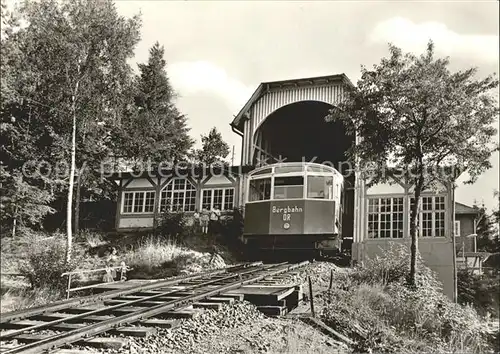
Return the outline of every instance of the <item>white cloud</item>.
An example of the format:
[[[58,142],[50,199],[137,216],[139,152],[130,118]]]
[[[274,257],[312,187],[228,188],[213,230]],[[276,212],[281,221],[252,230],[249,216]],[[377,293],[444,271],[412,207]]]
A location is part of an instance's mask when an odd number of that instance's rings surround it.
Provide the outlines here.
[[[407,19],[399,17],[394,17],[376,25],[368,38],[375,43],[385,43],[390,42],[406,51],[417,53],[423,53],[430,38],[436,45],[436,51],[444,55],[454,55],[477,58],[479,60],[498,63],[499,55],[499,37],[496,35],[481,35],[459,34],[451,30],[441,23],[437,22],[428,22],[416,24]]]
[[[251,88],[246,86],[241,82],[229,76],[225,70],[210,62],[202,61],[196,61],[194,62],[184,62],[174,63],[168,66],[168,73],[174,87],[182,96],[202,92],[209,92],[217,95],[223,98],[228,106],[233,112],[237,113],[250,97],[255,88]]]

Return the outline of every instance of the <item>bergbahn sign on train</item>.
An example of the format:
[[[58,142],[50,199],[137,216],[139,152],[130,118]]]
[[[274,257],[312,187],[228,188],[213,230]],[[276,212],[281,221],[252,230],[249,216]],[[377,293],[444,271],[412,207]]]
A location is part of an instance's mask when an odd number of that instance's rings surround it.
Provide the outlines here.
[[[270,229],[271,233],[294,234],[301,233],[303,232],[304,212],[304,201],[291,202],[289,201],[273,201],[271,208],[271,222]]]

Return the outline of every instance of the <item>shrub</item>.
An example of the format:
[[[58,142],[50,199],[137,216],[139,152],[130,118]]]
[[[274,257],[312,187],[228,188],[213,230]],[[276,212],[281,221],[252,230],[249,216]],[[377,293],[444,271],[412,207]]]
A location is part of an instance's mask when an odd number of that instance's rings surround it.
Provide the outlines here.
[[[67,285],[67,278],[60,276],[66,272],[73,271],[81,261],[83,257],[83,250],[75,244],[72,253],[72,262],[66,263],[66,240],[64,235],[56,234],[50,237],[46,237],[42,234],[35,234],[30,236],[29,246],[26,250],[26,256],[20,267],[20,273],[24,275],[29,281],[32,288],[52,288],[59,291],[63,291]]]
[[[353,279],[359,283],[370,284],[378,284],[405,283],[410,267],[410,256],[409,247],[403,244],[390,242],[389,248],[385,250],[379,255],[367,260],[363,266],[358,266],[352,275]],[[417,286],[422,286],[441,287],[440,283],[437,279],[434,272],[424,264],[420,254],[417,251],[417,275],[416,280]]]
[[[177,240],[180,236],[188,234],[189,232],[188,220],[183,211],[172,212],[170,211],[165,211],[160,215],[156,232],[160,235],[170,240]]]
[[[326,323],[344,332],[356,341],[355,351],[367,352],[372,350],[378,352],[457,352],[481,353],[488,349],[487,336],[480,317],[472,307],[452,303],[444,294],[435,274],[420,261],[418,262],[417,287],[408,287],[406,277],[409,267],[409,254],[407,246],[392,245],[390,249],[361,266],[354,269],[351,273],[351,282],[343,283],[347,286],[335,288],[328,292],[323,317]]]
[[[500,284],[498,281],[498,277],[490,274],[478,275],[467,269],[460,269],[457,274],[458,302],[463,305],[472,304],[477,311],[482,315],[489,313],[497,317],[499,316],[499,300],[498,295],[500,292]]]
[[[239,236],[243,234],[244,224],[244,220],[243,213],[242,209],[236,208],[232,210],[232,211],[226,220],[222,223],[222,235],[225,239],[229,240],[233,240],[238,239]]]

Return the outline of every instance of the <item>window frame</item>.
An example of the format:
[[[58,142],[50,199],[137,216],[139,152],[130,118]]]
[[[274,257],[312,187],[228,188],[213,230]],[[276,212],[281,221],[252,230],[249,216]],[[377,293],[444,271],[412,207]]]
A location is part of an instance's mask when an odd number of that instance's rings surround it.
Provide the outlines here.
[[[366,198],[366,220],[365,224],[366,230],[366,240],[373,240],[401,239],[405,238],[404,232],[405,226],[404,216],[405,212],[405,195],[374,195]],[[376,216],[377,232],[377,237],[370,237],[370,222],[371,224],[370,218],[371,214]],[[382,200],[390,200],[390,211],[381,212]],[[375,200],[377,201],[376,206],[378,210],[375,212],[370,212],[370,201]],[[382,228],[382,214],[385,218],[389,217],[389,220],[385,219],[384,221],[389,223],[390,229]],[[394,228],[394,222],[402,223],[401,228]],[[382,231],[389,233],[389,237],[381,237]],[[394,237],[394,233],[398,231],[401,233],[401,237]],[[395,214],[400,215],[401,219],[397,218],[397,220],[393,219]],[[403,210],[395,210],[395,206],[401,206]],[[400,203],[394,203],[396,199]]]
[[[326,201],[338,200],[343,189],[343,180],[339,178],[339,174],[334,171],[329,171],[326,167],[324,172],[317,171],[313,172],[307,171],[307,168],[303,168],[303,172],[293,172],[275,173],[273,168],[272,173],[250,175],[246,183],[246,190],[247,192],[245,198],[247,203],[255,203],[278,200],[303,200]],[[283,177],[303,177],[303,186],[302,197],[298,198],[275,199],[275,179]],[[332,195],[330,199],[308,198],[308,176],[321,177],[328,177],[332,178]],[[260,180],[262,179],[270,179],[271,183],[270,187],[271,189],[270,199],[250,200],[250,186],[253,181]]]
[[[146,190],[142,191],[124,190],[122,193],[121,210],[121,214],[126,215],[135,215],[154,214],[154,205],[156,202],[156,190]],[[153,210],[149,211],[145,211],[146,209],[146,201],[149,199],[145,196],[149,193],[152,193],[153,197]],[[125,211],[125,203],[127,194],[132,194],[132,198],[131,211]],[[142,195],[141,211],[135,211],[136,203],[136,195]]]
[[[214,198],[215,190],[222,190],[222,196],[221,211],[225,211],[234,209],[235,201],[235,187],[213,187],[209,188],[202,188],[201,191],[201,195],[199,203],[199,209],[197,210],[203,210],[204,200],[203,201],[205,193],[206,192],[210,192],[210,208],[207,210],[213,210],[214,204]],[[227,190],[232,190],[232,207],[228,209],[225,208],[226,204],[226,191],[229,191]]]
[[[270,175],[260,175],[259,174],[257,178],[250,177],[247,181],[246,186],[246,190],[247,192],[245,197],[246,201],[246,203],[254,203],[265,202],[273,200],[274,179],[272,174],[268,174]],[[250,188],[252,181],[263,180],[265,179],[269,179],[270,181],[270,192],[269,199],[250,200]]]
[[[306,178],[307,178],[305,174],[299,174],[299,172],[292,172],[280,173],[272,176],[272,186],[270,200],[290,200],[305,199]],[[276,198],[275,193],[276,187],[280,188],[291,187],[302,187],[302,198]],[[276,186],[276,178],[302,178],[302,185],[295,184],[289,185],[282,185]]]
[[[304,186],[305,192],[304,199],[308,200],[321,201],[331,201],[336,199],[336,197],[340,199],[340,193],[342,190],[342,181],[336,180],[336,174],[330,173],[326,172],[306,172],[304,180]],[[309,187],[309,177],[324,177],[322,178],[328,177],[332,179],[331,193],[330,198],[316,198],[308,197]]]
[[[170,208],[174,205],[173,201],[174,199],[175,193],[182,193],[183,196],[182,201],[182,209],[180,212],[189,213],[195,212],[196,208],[196,200],[198,191],[195,184],[192,183],[189,179],[180,177],[174,177],[161,189],[158,201],[158,212],[163,212],[162,208],[163,194],[165,193],[166,198],[165,199],[170,202]],[[193,199],[193,196],[187,197],[188,192],[194,192],[194,202],[189,206],[193,206],[193,210],[186,210],[187,200]],[[184,181],[184,189],[175,189],[175,181],[179,180]],[[179,212],[178,210],[167,210],[170,212]],[[167,196],[170,192],[170,197]],[[189,184],[190,188],[187,188]],[[171,187],[171,189],[168,188]]]
[[[417,218],[418,226],[417,233],[418,231],[418,237],[427,239],[436,238],[446,238],[448,229],[447,222],[446,222],[448,213],[447,206],[447,199],[445,194],[434,195],[425,194],[420,196],[420,202],[418,208]],[[431,235],[423,236],[423,214],[430,214],[431,216],[430,223],[431,221]],[[438,213],[443,213],[443,235],[436,236],[437,227],[436,229],[436,221],[439,221],[437,217]],[[410,220],[411,206],[412,202],[415,198],[411,194],[408,198],[407,206],[408,210],[408,220]],[[431,209],[424,209],[424,198],[431,198]],[[442,198],[443,209],[436,209],[436,198]],[[409,236],[410,225],[408,225],[408,234]]]

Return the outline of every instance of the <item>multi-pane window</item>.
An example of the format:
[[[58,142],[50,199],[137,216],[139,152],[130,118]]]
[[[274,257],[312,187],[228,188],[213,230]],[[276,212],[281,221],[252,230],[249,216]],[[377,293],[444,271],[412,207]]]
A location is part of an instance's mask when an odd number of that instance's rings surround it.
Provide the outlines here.
[[[134,213],[142,213],[144,208],[144,193],[140,192],[139,193],[135,193],[134,202]]]
[[[123,213],[131,213],[133,209],[134,192],[127,192],[123,194],[125,195],[124,196]]]
[[[214,189],[212,198],[213,200],[213,207],[218,209],[221,210],[222,210],[223,198],[224,190],[222,189]]]
[[[194,185],[186,179],[182,178],[174,178],[165,186],[161,192],[160,201],[160,211],[184,211],[191,212],[196,210],[196,189]]]
[[[144,212],[151,213],[155,212],[154,211],[155,197],[155,192],[146,192],[145,195],[145,201],[144,208]]]
[[[211,210],[216,207],[220,210],[228,210],[233,209],[234,205],[234,188],[219,188],[217,189],[204,189],[202,192],[201,209]]]
[[[421,202],[418,211],[417,217],[418,235],[424,237],[445,237],[445,196],[426,196],[421,198]],[[410,198],[410,206],[409,213],[411,213],[411,209],[415,202],[415,198]]]
[[[260,179],[254,179],[250,181],[249,202],[256,201],[265,200],[269,200],[271,195],[271,178],[262,178]]]
[[[203,190],[202,193],[202,204],[201,209],[211,210],[212,202],[212,190]]]
[[[123,202],[122,213],[154,213],[155,191],[149,191],[147,192],[125,192]]]
[[[234,189],[226,189],[225,191],[224,204],[223,209],[225,210],[229,210],[234,208]]]
[[[403,198],[370,198],[368,201],[368,238],[403,238]]]

